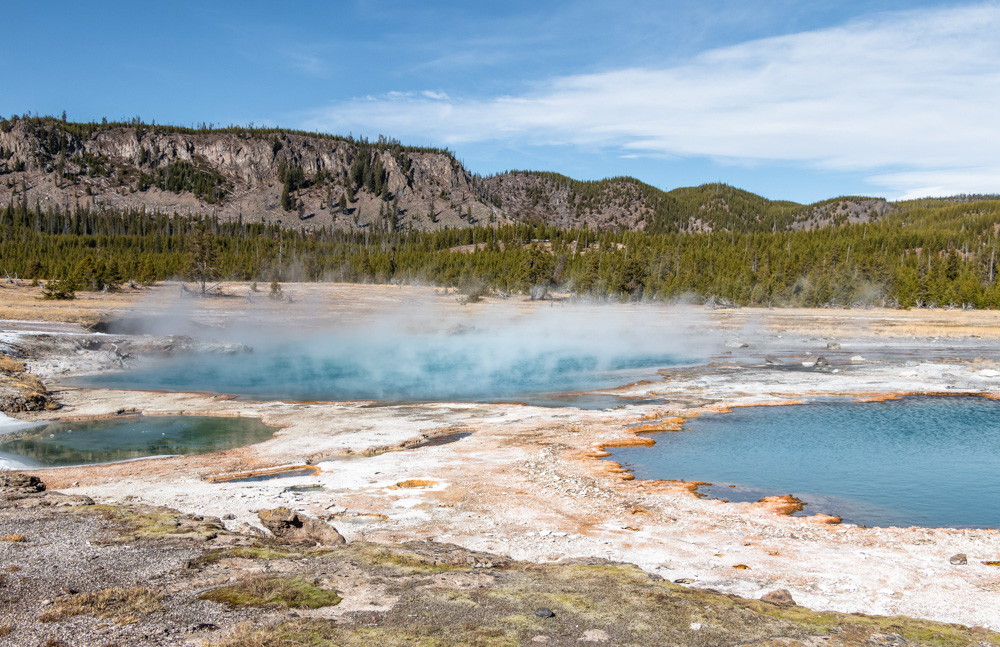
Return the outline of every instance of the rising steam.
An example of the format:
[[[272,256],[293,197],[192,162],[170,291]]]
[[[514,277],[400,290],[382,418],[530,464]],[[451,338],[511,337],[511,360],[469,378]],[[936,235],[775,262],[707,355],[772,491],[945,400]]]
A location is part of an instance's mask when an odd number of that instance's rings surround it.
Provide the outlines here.
[[[178,332],[242,344],[253,350],[223,355],[213,354],[185,355],[154,362],[144,361],[136,370],[82,379],[83,385],[136,389],[159,389],[229,393],[271,399],[320,400],[486,400],[510,398],[533,393],[549,393],[606,388],[653,375],[655,368],[697,360],[712,348],[707,336],[698,332],[692,312],[641,306],[560,305],[535,307],[495,304],[467,308],[444,307],[432,301],[390,305],[365,312],[334,311],[325,317],[317,304],[302,303],[273,311],[250,322],[238,317],[223,317],[224,327],[192,328],[190,318],[159,318],[150,323],[153,333]]]

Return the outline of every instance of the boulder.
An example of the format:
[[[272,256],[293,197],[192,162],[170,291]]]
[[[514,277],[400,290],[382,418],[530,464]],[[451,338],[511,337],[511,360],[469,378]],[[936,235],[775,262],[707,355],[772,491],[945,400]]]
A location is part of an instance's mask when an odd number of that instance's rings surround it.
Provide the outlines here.
[[[0,490],[5,494],[30,494],[42,492],[46,489],[45,484],[37,476],[29,475],[18,472],[4,472],[0,474]]]
[[[966,565],[968,562],[967,555],[963,553],[958,554],[954,555],[949,559],[950,564],[955,565]]]
[[[790,593],[787,589],[778,589],[767,593],[761,597],[761,601],[780,606],[788,607],[796,605]]]
[[[335,528],[324,522],[292,511],[284,506],[273,509],[265,509],[258,511],[258,517],[263,525],[276,537],[289,541],[299,543],[316,543],[324,545],[332,545],[345,544],[346,540]]]

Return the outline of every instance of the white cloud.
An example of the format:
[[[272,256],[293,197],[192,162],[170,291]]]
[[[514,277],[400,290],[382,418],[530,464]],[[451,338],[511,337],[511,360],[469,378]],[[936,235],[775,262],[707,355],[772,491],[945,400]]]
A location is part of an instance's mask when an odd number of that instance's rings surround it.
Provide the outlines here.
[[[893,195],[901,199],[913,199],[923,197],[938,197],[961,194],[1000,193],[1000,165],[969,168],[939,169],[881,174],[873,177],[872,181],[893,191]]]
[[[1000,190],[996,161],[1000,138],[1000,37],[1000,5],[992,2],[964,7],[880,14],[833,28],[759,40],[707,52],[679,65],[665,68],[634,68],[558,78],[517,96],[457,98],[433,92],[365,98],[336,103],[312,114],[309,127],[337,131],[379,132],[454,145],[469,142],[502,141],[507,143],[605,146],[627,155],[710,157],[732,161],[775,161],[800,163],[823,169],[867,172],[873,185],[905,194],[924,189],[950,193]]]

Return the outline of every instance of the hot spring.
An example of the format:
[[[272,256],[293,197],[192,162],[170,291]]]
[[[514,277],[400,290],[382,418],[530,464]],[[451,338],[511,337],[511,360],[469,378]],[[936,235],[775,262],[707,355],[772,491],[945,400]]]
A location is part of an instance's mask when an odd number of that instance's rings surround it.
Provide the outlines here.
[[[229,338],[253,349],[244,353],[187,355],[143,363],[131,370],[77,378],[68,383],[84,387],[224,393],[250,398],[308,401],[376,400],[381,401],[512,401],[599,409],[630,402],[610,396],[564,394],[615,387],[641,379],[656,378],[657,368],[695,361],[698,351],[670,330],[670,322],[608,310],[564,308],[555,314],[428,323],[415,320],[419,315],[374,318],[362,324],[302,327],[272,324],[267,329],[225,331]]]
[[[180,416],[159,417],[132,417],[86,421],[56,422],[32,426],[0,435],[0,465],[16,469],[105,463],[157,456],[198,454],[220,451],[264,441],[272,437],[277,428],[250,418]]]
[[[909,397],[881,402],[860,402],[836,399],[795,406],[738,408],[731,413],[706,415],[687,421],[680,432],[656,433],[654,446],[613,448],[609,459],[621,463],[639,478],[712,482],[712,486],[699,488],[706,496],[733,501],[754,501],[769,495],[793,494],[808,504],[800,514],[824,513],[843,517],[845,522],[871,526],[1000,527],[1000,401],[975,397]]]

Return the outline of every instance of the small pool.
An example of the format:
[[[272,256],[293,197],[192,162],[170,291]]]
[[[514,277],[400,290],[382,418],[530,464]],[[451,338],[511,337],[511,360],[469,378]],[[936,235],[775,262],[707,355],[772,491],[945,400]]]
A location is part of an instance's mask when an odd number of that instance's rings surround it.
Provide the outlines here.
[[[895,400],[865,403],[842,399],[820,401],[798,406],[738,408],[731,413],[706,415],[688,421],[681,432],[654,433],[655,446],[612,448],[609,459],[621,463],[639,478],[708,481],[714,485],[700,490],[710,497],[735,501],[754,501],[768,495],[794,494],[808,504],[800,514],[824,513],[843,517],[845,522],[871,526],[1000,527],[1000,401],[975,397],[908,397]]]
[[[0,435],[0,467],[16,468],[50,467],[104,463],[167,455],[186,455],[216,452],[268,440],[278,428],[252,418],[208,417],[183,416],[153,417],[134,417],[72,422],[54,422]]]

